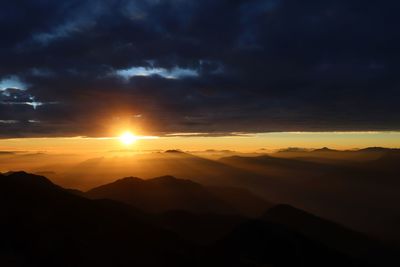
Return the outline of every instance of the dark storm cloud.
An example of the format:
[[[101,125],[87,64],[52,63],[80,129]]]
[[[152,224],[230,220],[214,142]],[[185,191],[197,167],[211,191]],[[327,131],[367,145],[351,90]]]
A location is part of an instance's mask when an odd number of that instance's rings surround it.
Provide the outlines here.
[[[400,40],[398,9],[400,5],[393,1],[305,1],[283,0],[248,1],[210,1],[161,0],[133,1],[114,0],[92,1],[7,1],[0,4],[0,136],[38,136],[107,135],[111,126],[128,121],[154,134],[185,133],[217,133],[280,131],[383,130],[400,130],[399,80]]]

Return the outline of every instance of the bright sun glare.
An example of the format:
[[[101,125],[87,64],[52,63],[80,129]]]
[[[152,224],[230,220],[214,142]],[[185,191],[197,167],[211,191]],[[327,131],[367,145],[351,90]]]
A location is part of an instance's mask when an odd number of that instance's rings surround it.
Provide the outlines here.
[[[137,140],[137,136],[136,136],[130,132],[124,132],[119,138],[122,143],[126,145],[131,145],[133,143]]]

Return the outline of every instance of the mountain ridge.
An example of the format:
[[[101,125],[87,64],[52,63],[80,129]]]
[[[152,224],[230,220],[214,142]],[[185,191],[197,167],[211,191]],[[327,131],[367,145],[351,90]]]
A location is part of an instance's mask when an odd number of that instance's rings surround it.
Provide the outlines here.
[[[183,179],[179,179],[170,175],[166,175],[145,180],[135,177],[128,177],[116,180],[114,182],[96,187],[86,192],[85,195],[92,199],[107,198],[120,201],[132,205],[150,212],[163,212],[171,210],[184,210],[194,212],[205,212],[231,214],[242,214],[252,216],[258,216],[261,212],[271,205],[266,201],[241,188],[204,186],[191,180]]]
[[[2,260],[9,266],[29,267],[34,266],[59,266],[63,267],[82,266],[171,266],[233,266],[248,267],[250,259],[253,266],[261,267],[271,263],[275,266],[293,266],[294,262],[302,266],[321,266],[326,260],[333,261],[325,266],[358,266],[371,266],[365,262],[365,258],[356,259],[350,255],[339,252],[282,223],[265,222],[262,218],[248,219],[242,217],[205,214],[194,215],[189,213],[176,211],[157,215],[152,215],[133,208],[129,205],[110,200],[91,200],[77,195],[52,183],[44,177],[21,172],[8,175],[0,175],[0,207],[3,215],[0,225]],[[199,246],[191,240],[202,239],[202,235],[210,235],[203,240],[214,243]],[[289,208],[290,212],[305,214],[294,208]],[[270,213],[279,210],[283,205],[270,209]],[[287,216],[279,215],[279,220],[287,221]],[[130,179],[124,181],[140,181],[141,179]],[[289,220],[293,223],[299,220]]]

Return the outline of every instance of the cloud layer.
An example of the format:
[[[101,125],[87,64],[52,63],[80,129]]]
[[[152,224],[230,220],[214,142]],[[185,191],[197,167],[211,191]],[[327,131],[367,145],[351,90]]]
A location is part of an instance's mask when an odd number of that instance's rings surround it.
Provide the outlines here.
[[[130,124],[143,129],[149,134],[192,133],[215,133],[285,131],[339,131],[400,130],[399,79],[400,16],[396,13],[400,5],[395,2],[345,0],[311,1],[277,0],[243,1],[204,0],[200,1],[170,0],[144,0],[140,1],[108,0],[86,1],[81,0],[51,1],[3,1],[0,5],[0,137],[42,136],[108,136],[113,125]]]

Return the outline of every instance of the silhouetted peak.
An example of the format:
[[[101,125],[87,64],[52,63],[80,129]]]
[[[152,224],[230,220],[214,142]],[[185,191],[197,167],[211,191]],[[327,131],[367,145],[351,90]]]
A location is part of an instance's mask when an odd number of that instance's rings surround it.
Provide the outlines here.
[[[167,150],[163,153],[171,153],[182,154],[186,154],[186,153],[180,150],[170,149],[172,150]]]
[[[385,152],[390,151],[393,149],[381,147],[368,147],[363,149],[357,150],[360,152]]]
[[[149,180],[153,180],[166,181],[174,181],[181,180],[171,175],[163,175],[165,176],[156,177]]]
[[[125,177],[117,180],[112,183],[117,184],[129,184],[141,182],[142,182],[146,181],[140,178],[136,177],[129,176],[131,177]]]
[[[313,152],[335,152],[338,150],[334,150],[327,147],[325,147],[318,149],[314,149]]]
[[[137,188],[141,188],[146,184],[146,180],[140,179],[142,178],[132,177],[124,177],[126,178],[122,178],[110,183],[101,185],[97,187],[91,189],[84,194],[94,195],[101,194],[105,192],[111,192],[114,194],[123,194],[120,192],[124,192],[124,193],[128,192],[133,189]]]
[[[357,232],[355,232],[335,222],[325,219],[303,210],[294,207],[290,205],[284,204],[279,204],[267,210],[261,218],[268,221],[272,221],[282,223],[288,226],[291,226],[297,229],[302,229],[302,231],[309,231],[320,230],[324,229],[328,233],[332,234],[335,233],[339,233],[344,235],[348,235],[360,237],[365,237]]]
[[[139,185],[141,185],[145,183],[145,180],[142,179],[137,177],[125,177],[112,182],[107,184],[101,185],[90,190],[87,192],[94,192],[103,190],[107,190],[110,188],[116,189],[118,190],[122,189],[126,189],[138,186]]]
[[[265,212],[261,219],[270,222],[281,224],[301,234],[306,237],[324,244],[344,253],[357,257],[363,257],[368,254],[368,251],[373,251],[377,248],[374,240],[363,234],[349,229],[342,225],[332,221],[325,219],[289,205],[281,205],[281,204],[273,207]]]
[[[2,175],[6,177],[9,182],[17,183],[19,184],[20,183],[24,185],[31,185],[29,186],[36,185],[50,185],[55,186],[52,182],[45,177],[43,176],[32,174],[22,171],[17,171],[13,172],[8,172]]]
[[[309,149],[296,147],[291,147],[283,149],[282,149],[278,151],[278,153],[282,153],[287,152],[291,153],[292,152],[306,152],[310,151]]]
[[[7,176],[14,175],[14,174],[18,175],[22,175],[29,174],[24,171],[7,171],[9,172],[2,173],[2,175]]]

